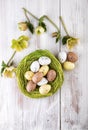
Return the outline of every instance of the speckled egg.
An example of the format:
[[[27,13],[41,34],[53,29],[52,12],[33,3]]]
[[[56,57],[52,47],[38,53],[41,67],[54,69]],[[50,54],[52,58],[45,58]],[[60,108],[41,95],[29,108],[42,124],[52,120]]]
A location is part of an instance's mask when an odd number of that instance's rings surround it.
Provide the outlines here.
[[[32,71],[27,71],[24,76],[26,76],[24,77],[28,80],[31,80],[34,74]]]
[[[46,85],[42,85],[39,89],[39,91],[41,95],[45,95],[48,94],[51,89],[51,85],[47,84]]]
[[[59,51],[58,58],[60,62],[60,63],[64,63],[66,61],[67,57],[67,53],[63,51],[61,51],[60,53]]]
[[[34,61],[34,63],[33,61],[30,67],[30,70],[33,72],[37,72],[39,70],[40,66],[38,61]]]
[[[78,60],[78,57],[76,53],[72,52],[68,52],[67,56],[67,60],[74,63],[75,62]]]
[[[34,91],[36,89],[36,85],[33,81],[29,81],[27,84],[26,89],[28,92]]]
[[[63,68],[66,70],[73,70],[75,68],[75,64],[69,61],[67,61],[63,63]]]
[[[35,84],[36,83],[40,82],[43,77],[43,73],[41,72],[36,72],[38,73],[34,74],[33,78],[32,76],[32,80]]]
[[[54,81],[56,77],[56,71],[52,69],[48,71],[47,76],[47,80],[50,82]]]
[[[39,58],[39,61],[40,65],[49,65],[51,63],[51,59],[49,57],[43,56]]]
[[[44,76],[47,74],[49,70],[49,66],[45,65],[44,65],[39,69],[40,70],[38,71],[43,73],[43,77]]]
[[[44,76],[41,81],[36,84],[39,86],[40,86],[44,85],[48,83],[48,81]]]

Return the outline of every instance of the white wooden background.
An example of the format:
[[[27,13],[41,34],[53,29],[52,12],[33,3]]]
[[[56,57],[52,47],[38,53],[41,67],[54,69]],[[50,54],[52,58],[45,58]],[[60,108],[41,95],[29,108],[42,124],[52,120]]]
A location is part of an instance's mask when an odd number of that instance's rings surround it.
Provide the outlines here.
[[[48,33],[38,37],[32,35],[28,32],[23,33],[18,30],[17,25],[18,22],[25,20],[25,17],[23,13],[21,7],[25,7],[33,13],[39,17],[44,14],[47,14],[50,18],[54,20],[56,24],[60,26],[59,19],[58,20],[59,15],[62,15],[64,19],[68,29],[71,34],[80,38],[81,39],[81,43],[76,51],[78,53],[79,57],[75,70],[70,72],[65,72],[65,80],[63,85],[61,89],[54,95],[50,97],[42,99],[34,99],[28,98],[22,95],[18,89],[16,79],[8,79],[0,78],[0,130],[88,130],[88,81],[87,83],[88,77],[88,21],[88,0],[0,0],[0,64],[3,59],[7,61],[13,51],[10,47],[11,39],[16,38],[23,34],[28,34],[31,38],[29,48],[20,53],[17,53],[14,59],[16,64],[20,61],[23,57],[36,49],[35,45],[38,44],[39,47],[43,49],[48,49],[57,56],[58,53],[59,43],[56,45],[54,41],[50,36],[51,32],[56,31],[47,21],[48,29]],[[61,27],[62,31],[62,35],[66,35],[64,31]]]

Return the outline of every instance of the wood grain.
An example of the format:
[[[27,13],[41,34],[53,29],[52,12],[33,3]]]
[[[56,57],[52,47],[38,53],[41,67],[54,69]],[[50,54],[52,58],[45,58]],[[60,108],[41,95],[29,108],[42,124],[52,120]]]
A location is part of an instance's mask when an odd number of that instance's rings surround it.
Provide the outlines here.
[[[88,17],[87,19],[88,12],[87,14],[88,1],[86,0],[82,1],[78,0],[71,1],[73,0],[68,0],[66,1],[62,0],[61,3],[61,14],[63,17],[66,23],[68,30],[70,33],[70,34],[75,36],[80,37],[80,44],[77,49],[76,47],[74,50],[74,52],[78,53],[79,60],[78,61],[76,64],[76,69],[71,72],[65,72],[65,81],[61,91],[61,122],[61,128],[65,130],[87,130],[88,128],[88,123],[87,125],[88,120],[88,116],[87,114],[88,110],[87,95],[87,83],[88,85],[87,78],[87,71],[88,73],[87,65],[88,67],[87,61],[87,57],[88,53],[87,44],[88,34],[86,29],[88,25]],[[64,32],[63,33],[64,35]]]
[[[39,38],[35,35],[31,35],[29,31],[25,32],[20,32],[17,26],[17,23],[26,20],[22,10],[22,6],[26,8],[39,17],[46,14],[53,20],[54,20],[57,25],[61,27],[62,33],[62,37],[65,33],[59,21],[59,15],[62,15],[64,19],[67,26],[68,30],[71,34],[80,38],[82,43],[74,50],[78,55],[79,59],[74,70],[70,72],[64,72],[65,76],[65,80],[61,90],[52,96],[47,98],[39,99],[34,99],[28,98],[21,94],[18,89],[16,79],[8,79],[0,78],[0,130],[88,130],[88,105],[87,98],[88,84],[87,80],[88,74],[88,50],[87,46],[88,38],[88,2],[87,0],[81,1],[83,0],[53,0],[55,1],[47,0],[13,0],[15,1],[9,0],[0,0],[0,65],[3,59],[7,61],[13,51],[10,47],[11,40],[14,38],[18,38],[19,36],[24,34],[29,36],[31,39],[29,44],[29,48],[25,50],[20,53],[17,53],[14,59],[16,66],[22,58],[26,55],[38,48],[47,49],[57,56],[59,48],[59,42],[56,46],[55,41],[56,40],[51,38],[51,32],[56,31],[46,20],[48,30],[47,34],[41,35]],[[36,25],[35,19],[31,21]],[[68,51],[64,46],[62,49]]]

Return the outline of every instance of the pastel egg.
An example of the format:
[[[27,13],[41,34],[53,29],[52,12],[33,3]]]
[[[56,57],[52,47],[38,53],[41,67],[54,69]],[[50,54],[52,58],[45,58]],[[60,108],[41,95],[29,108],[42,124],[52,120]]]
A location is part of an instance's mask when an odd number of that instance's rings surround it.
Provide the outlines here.
[[[50,70],[49,71],[47,75],[47,80],[50,82],[54,81],[56,77],[56,71],[52,69]]]
[[[28,92],[34,91],[36,89],[36,85],[33,81],[29,81],[27,84],[26,89]]]
[[[32,71],[27,71],[24,76],[26,76],[24,77],[28,80],[31,80],[34,74]]]
[[[77,61],[78,59],[78,57],[76,53],[72,52],[68,52],[67,57],[68,61],[73,62],[73,63]]]
[[[30,67],[31,71],[33,72],[37,72],[39,70],[40,66],[38,61],[34,61],[34,63],[33,61]]]
[[[44,77],[48,72],[49,70],[49,66],[45,65],[43,66],[39,69],[39,72],[42,72]]]
[[[59,52],[58,57],[58,58],[60,62],[60,63],[64,63],[66,61],[67,57],[67,56],[66,52],[63,51]]]
[[[46,85],[42,85],[39,89],[39,91],[41,95],[45,95],[48,94],[51,89],[51,85],[47,84]]]
[[[44,76],[41,81],[36,84],[39,86],[40,86],[44,85],[48,83],[48,81]]]
[[[49,65],[51,63],[51,59],[49,57],[43,56],[39,58],[39,61],[40,65]]]
[[[75,64],[71,62],[67,61],[63,63],[63,68],[66,70],[73,70],[75,68]]]
[[[32,76],[32,80],[35,84],[36,83],[40,82],[43,77],[43,73],[41,72],[36,72],[38,73],[34,74],[33,78]]]

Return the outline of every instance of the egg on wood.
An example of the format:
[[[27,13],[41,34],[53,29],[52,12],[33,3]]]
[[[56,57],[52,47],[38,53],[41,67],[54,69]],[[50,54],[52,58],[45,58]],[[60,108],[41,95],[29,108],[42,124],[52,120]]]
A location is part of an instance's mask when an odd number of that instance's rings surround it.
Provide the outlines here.
[[[48,81],[44,76],[41,81],[36,84],[39,86],[40,86],[44,85],[48,83]]]
[[[34,61],[34,63],[33,61],[30,67],[30,70],[33,72],[37,72],[39,70],[40,66],[38,61]]]
[[[51,89],[51,85],[47,84],[46,85],[42,85],[39,89],[39,91],[41,95],[45,95],[48,94]]]
[[[75,64],[69,61],[67,61],[63,63],[63,68],[66,70],[73,70],[75,68]]]
[[[38,71],[43,73],[43,77],[44,76],[47,74],[49,70],[49,66],[45,65],[44,65],[39,69],[40,70]]]
[[[60,53],[59,51],[58,58],[60,62],[60,63],[64,63],[66,61],[67,57],[67,53],[63,51],[61,51]]]
[[[40,65],[49,65],[51,63],[51,59],[49,57],[43,56],[39,58],[39,61]]]
[[[74,63],[75,62],[78,60],[78,57],[76,53],[72,52],[68,52],[67,56],[67,60]]]

